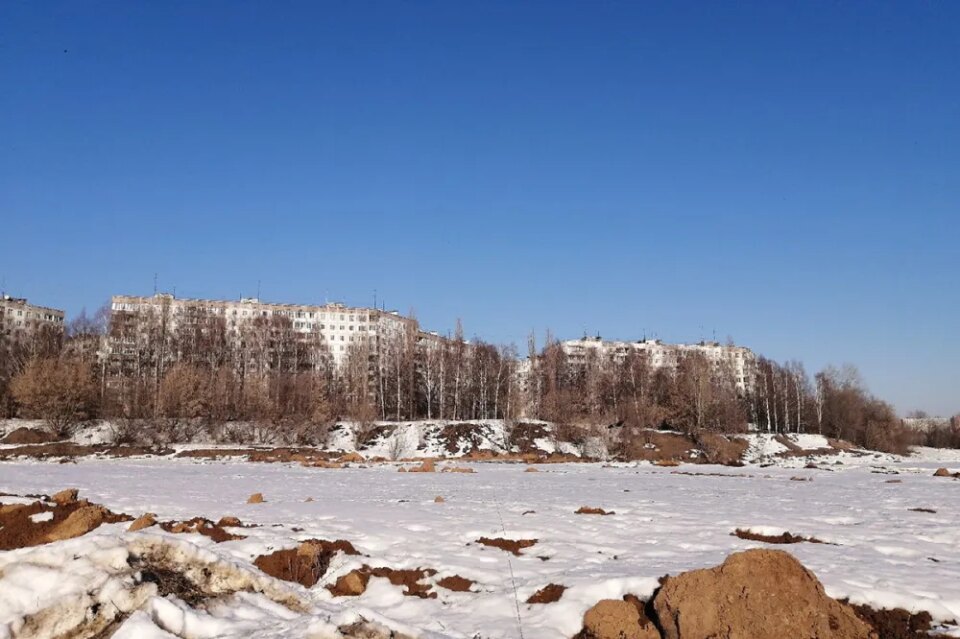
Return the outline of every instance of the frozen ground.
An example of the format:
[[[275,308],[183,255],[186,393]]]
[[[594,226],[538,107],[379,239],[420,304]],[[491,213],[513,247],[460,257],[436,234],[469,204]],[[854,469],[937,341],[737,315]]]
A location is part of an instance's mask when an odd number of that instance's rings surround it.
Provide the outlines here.
[[[79,460],[75,463],[6,462],[0,465],[0,491],[17,494],[52,493],[69,486],[79,488],[83,497],[129,515],[154,512],[160,520],[233,515],[260,527],[240,530],[248,539],[217,544],[199,535],[168,535],[153,528],[143,533],[124,533],[126,524],[107,525],[80,539],[0,554],[0,628],[40,605],[44,579],[17,577],[16,566],[49,564],[44,573],[61,589],[83,589],[100,568],[89,563],[90,544],[99,544],[111,559],[136,540],[166,537],[246,570],[256,556],[311,538],[350,540],[365,557],[337,556],[325,578],[309,591],[288,583],[316,608],[299,616],[268,602],[241,597],[208,613],[185,611],[166,600],[157,600],[127,621],[123,636],[151,636],[144,630],[161,626],[179,636],[327,636],[320,621],[345,608],[372,611],[428,636],[517,638],[520,624],[527,639],[569,637],[578,632],[584,611],[599,599],[630,593],[649,595],[662,575],[718,564],[732,551],[764,545],[730,536],[737,527],[767,534],[787,531],[830,543],[783,545],[823,581],[830,595],[872,605],[930,611],[937,620],[960,619],[960,481],[930,476],[939,464],[957,470],[957,461],[941,462],[926,450],[920,459],[899,461],[866,459],[824,470],[686,465],[674,468],[634,465],[565,464],[539,466],[540,472],[526,472],[521,464],[475,464],[476,473],[399,473],[394,465],[333,470],[278,464],[171,459]],[[475,592],[457,593],[438,588],[435,601],[401,596],[401,590],[376,577],[362,597],[334,599],[323,586],[362,564],[400,568],[435,568],[436,579],[455,574],[476,581]],[[474,543],[480,536],[539,540],[520,557]],[[523,603],[533,592],[552,582],[569,587],[558,603],[537,606]],[[603,507],[615,516],[575,515],[580,506]],[[262,491],[267,503],[246,505],[248,495]],[[937,513],[910,511],[918,506]]]

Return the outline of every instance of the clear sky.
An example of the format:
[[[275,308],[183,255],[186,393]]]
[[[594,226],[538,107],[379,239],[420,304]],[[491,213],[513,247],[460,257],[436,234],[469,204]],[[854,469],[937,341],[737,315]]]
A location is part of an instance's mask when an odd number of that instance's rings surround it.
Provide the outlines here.
[[[530,330],[569,339],[587,333],[626,339],[655,336],[668,340],[733,339],[777,360],[802,359],[810,372],[828,363],[856,363],[873,391],[904,411],[919,408],[941,415],[960,409],[960,2],[449,2],[10,2],[0,3],[0,273],[6,292],[68,310],[95,309],[115,293],[150,294],[156,272],[160,288],[182,295],[230,298],[257,293],[270,301],[372,303],[375,288],[390,309],[413,310],[426,328],[447,331],[462,317],[467,334],[523,346]]]

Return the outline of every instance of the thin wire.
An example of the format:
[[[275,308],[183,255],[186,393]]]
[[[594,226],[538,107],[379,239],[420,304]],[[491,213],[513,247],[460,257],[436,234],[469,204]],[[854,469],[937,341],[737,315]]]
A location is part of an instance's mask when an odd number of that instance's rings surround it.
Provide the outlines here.
[[[507,558],[510,577],[514,595],[516,614],[520,639],[524,639],[517,587],[511,561],[508,556]],[[506,532],[500,509],[499,502],[495,494],[494,495],[494,501],[501,527],[502,533],[506,538]]]

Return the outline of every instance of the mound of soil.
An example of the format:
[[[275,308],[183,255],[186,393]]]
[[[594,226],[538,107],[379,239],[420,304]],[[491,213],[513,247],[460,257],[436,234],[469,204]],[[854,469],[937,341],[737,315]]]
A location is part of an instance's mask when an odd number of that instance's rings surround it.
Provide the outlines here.
[[[0,443],[17,445],[36,444],[48,443],[57,441],[57,437],[52,433],[43,430],[20,427],[9,433],[0,441]]]
[[[128,532],[134,532],[156,525],[157,522],[153,513],[146,513],[136,519],[128,528]]]
[[[431,459],[426,459],[421,462],[420,466],[414,467],[407,470],[407,472],[418,473],[432,473],[436,471],[435,462]]]
[[[115,523],[133,520],[129,516],[112,512],[102,506],[76,499],[76,490],[63,491],[74,497],[69,502],[63,493],[58,493],[61,502],[46,503],[39,501],[29,504],[16,504],[0,507],[0,550],[8,550],[39,545],[81,536],[95,529],[105,523]],[[45,521],[34,521],[31,516],[49,512]]]
[[[510,552],[517,556],[521,555],[520,550],[531,547],[537,543],[538,539],[523,539],[515,540],[500,538],[492,538],[482,537],[475,541],[482,545],[494,547]]]
[[[474,584],[474,582],[459,575],[451,575],[453,576],[444,577],[437,581],[437,585],[451,591],[458,592],[469,592]]]
[[[872,626],[878,634],[880,639],[928,639],[936,636],[929,633],[932,623],[932,616],[926,611],[914,614],[900,608],[889,610],[875,610],[867,606],[853,605],[851,606],[858,616]],[[845,599],[842,603],[848,603]]]
[[[328,590],[335,596],[358,596],[365,591],[371,577],[387,578],[392,585],[404,588],[403,595],[408,596],[413,596],[425,599],[434,599],[438,596],[431,588],[430,584],[420,583],[425,579],[436,574],[436,570],[419,568],[415,569],[395,569],[384,567],[373,568],[364,564],[361,568],[341,576],[333,586],[328,586]]]
[[[221,543],[228,541],[245,539],[245,536],[228,533],[222,526],[202,517],[195,517],[189,520],[179,522],[173,521],[164,522],[160,524],[161,528],[165,531],[178,534],[187,533],[197,533],[209,537],[216,543]]]
[[[955,473],[951,473],[948,469],[940,467],[936,470],[933,476],[938,477],[947,477],[960,478],[960,472]]]
[[[551,583],[537,591],[526,600],[526,604],[547,604],[556,602],[561,598],[566,589],[563,585]]]
[[[247,504],[255,504],[264,503],[264,498],[262,493],[254,493],[248,497]]]
[[[258,556],[253,563],[262,571],[276,578],[297,583],[309,588],[316,584],[327,571],[331,559],[338,551],[350,555],[360,555],[351,543],[345,540],[330,541],[313,539],[301,543],[297,548],[281,550],[265,555]]]
[[[695,570],[673,577],[667,577],[652,602],[663,637],[669,639],[696,637],[779,639],[786,637],[800,637],[846,639],[870,639],[872,629],[855,614],[851,608],[827,596],[818,579],[787,552],[772,550],[750,550],[730,555],[720,566],[709,569]]]
[[[602,508],[596,507],[592,507],[582,506],[577,510],[576,509],[575,514],[597,515],[601,515],[605,516],[610,515],[615,515],[615,511],[607,511]]]
[[[807,537],[795,535],[785,532],[779,535],[766,535],[737,528],[731,535],[745,540],[756,541],[773,544],[792,544],[804,542],[820,544],[824,544],[825,542],[814,537]]]
[[[589,609],[584,616],[583,629],[573,639],[660,639],[661,634],[645,612],[644,604],[638,598],[628,595],[622,600],[602,600]]]

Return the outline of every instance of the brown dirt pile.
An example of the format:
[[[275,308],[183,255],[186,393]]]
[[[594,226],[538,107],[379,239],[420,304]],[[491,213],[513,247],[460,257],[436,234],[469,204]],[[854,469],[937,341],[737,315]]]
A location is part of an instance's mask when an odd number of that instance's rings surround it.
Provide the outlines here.
[[[75,489],[58,493],[59,503],[55,501],[45,502],[37,501],[31,504],[14,504],[0,507],[0,550],[8,550],[39,545],[81,536],[95,529],[105,523],[115,523],[133,520],[129,516],[112,512],[102,506],[90,503],[85,500],[78,500]],[[47,521],[34,521],[30,516],[43,513],[53,513]]]
[[[547,604],[556,602],[561,598],[566,589],[563,585],[551,583],[537,591],[526,600],[526,604]]]
[[[387,578],[392,585],[404,588],[403,595],[408,596],[413,596],[425,599],[436,599],[437,593],[433,592],[429,583],[422,583],[422,581],[436,574],[436,570],[427,568],[409,569],[394,569],[386,567],[372,567],[365,565],[360,568],[341,576],[334,585],[328,586],[328,590],[335,596],[358,596],[365,591],[371,577]]]
[[[418,473],[432,473],[436,471],[435,462],[431,459],[426,459],[421,462],[420,466],[407,469],[407,472]]]
[[[947,477],[960,478],[960,472],[955,473],[951,473],[948,469],[940,467],[936,470],[933,476],[938,477]]]
[[[330,541],[313,539],[301,543],[297,548],[281,550],[265,555],[258,556],[253,563],[261,570],[276,578],[297,583],[309,588],[316,584],[327,571],[331,559],[338,551],[350,555],[360,555],[351,543],[345,540]]]
[[[175,521],[168,521],[160,524],[161,528],[166,531],[177,534],[190,533],[197,533],[211,538],[214,542],[219,543],[229,541],[245,539],[245,536],[232,534],[226,531],[222,526],[202,517],[195,517],[189,520],[179,522]]]
[[[264,503],[264,498],[262,493],[255,493],[249,496],[246,503],[253,504]]]
[[[932,625],[932,616],[926,611],[914,614],[900,608],[889,610],[875,610],[867,606],[853,605],[851,606],[858,616],[874,628],[880,639],[931,639],[937,636],[929,633]],[[845,599],[843,603],[848,603]]]
[[[154,513],[146,513],[136,519],[128,528],[128,532],[134,532],[148,528],[157,524]]]
[[[751,550],[730,555],[719,567],[697,570],[666,578],[652,602],[663,637],[669,639],[692,637],[779,639],[794,637],[845,639],[870,639],[872,630],[850,608],[827,596],[818,579],[787,552],[773,550]]]
[[[660,639],[661,634],[646,614],[643,602],[628,594],[623,600],[601,600],[584,614],[583,629],[573,639]]]
[[[766,535],[737,528],[731,535],[745,540],[756,541],[773,544],[792,544],[804,542],[820,544],[828,543],[813,537],[807,537],[796,535],[786,532],[779,535]]]
[[[494,547],[504,550],[518,556],[521,555],[520,550],[531,547],[537,543],[538,539],[523,539],[515,540],[500,538],[493,538],[481,537],[475,541],[482,545]]]
[[[463,577],[459,575],[453,575],[451,576],[443,577],[437,581],[437,585],[451,591],[458,592],[469,592],[474,584],[472,580]]]
[[[575,514],[597,515],[601,515],[605,516],[610,515],[615,515],[615,511],[607,511],[602,508],[596,507],[581,506],[578,510],[575,511]]]

